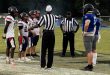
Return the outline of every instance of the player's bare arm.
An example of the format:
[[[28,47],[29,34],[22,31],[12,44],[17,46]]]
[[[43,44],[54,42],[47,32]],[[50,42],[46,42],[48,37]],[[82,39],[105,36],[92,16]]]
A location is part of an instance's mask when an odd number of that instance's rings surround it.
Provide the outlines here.
[[[2,38],[5,39],[6,37],[7,30],[9,26],[9,24],[12,22],[8,21],[7,20],[4,30],[4,34],[3,32]]]
[[[84,31],[87,32],[90,22],[89,18],[88,20],[85,21],[85,24]]]
[[[22,30],[23,26],[19,26],[19,31],[21,37],[22,35]]]

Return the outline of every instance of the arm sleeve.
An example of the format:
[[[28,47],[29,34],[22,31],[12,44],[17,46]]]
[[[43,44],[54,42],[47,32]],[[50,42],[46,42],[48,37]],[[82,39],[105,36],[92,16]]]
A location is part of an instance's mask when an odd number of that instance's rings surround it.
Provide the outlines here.
[[[64,24],[64,20],[65,20],[64,18],[61,22],[62,26]]]
[[[79,25],[76,19],[74,19],[75,25]]]
[[[63,18],[61,15],[57,16],[58,15],[54,15],[56,20],[57,19]]]
[[[79,25],[76,19],[73,19],[74,22],[76,27],[75,33],[78,31],[79,27]]]
[[[37,25],[38,23],[38,27],[41,27],[43,25],[44,21],[44,16],[42,16],[38,22]]]
[[[96,31],[99,31],[101,24],[100,20],[98,19],[96,23]]]

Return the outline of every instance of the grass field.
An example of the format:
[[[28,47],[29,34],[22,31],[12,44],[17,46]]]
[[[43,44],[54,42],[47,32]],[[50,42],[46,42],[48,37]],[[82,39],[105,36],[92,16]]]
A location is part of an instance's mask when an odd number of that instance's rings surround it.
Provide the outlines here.
[[[70,55],[69,50],[69,46],[68,48],[66,57],[62,58],[61,56],[60,58],[60,54],[62,50],[62,34],[59,28],[56,28],[55,31],[56,40],[55,43],[55,54],[54,65],[55,67],[59,67],[70,68],[79,69],[83,68],[86,64],[86,58],[83,56],[85,56],[85,52],[82,39],[81,29],[76,33],[75,40],[75,44],[76,52],[75,50],[76,56],[75,58],[71,58]],[[97,44],[97,51],[99,55],[98,56],[98,63],[96,67],[95,68],[94,72],[98,72],[108,74],[110,74],[110,36],[109,32],[110,33],[108,28],[104,28],[104,30],[102,27],[101,32],[101,38],[100,43]],[[1,36],[0,39],[0,53],[4,53],[5,51],[6,46],[5,45],[5,40],[2,40]],[[16,52],[18,52],[18,43],[17,38],[18,32],[17,27],[15,31],[16,35],[16,38],[15,36],[16,41],[17,49],[16,47]],[[39,40],[37,48],[36,48],[39,55],[41,44],[41,37],[40,40]],[[1,25],[0,27],[0,35],[2,36],[3,31],[3,27]]]

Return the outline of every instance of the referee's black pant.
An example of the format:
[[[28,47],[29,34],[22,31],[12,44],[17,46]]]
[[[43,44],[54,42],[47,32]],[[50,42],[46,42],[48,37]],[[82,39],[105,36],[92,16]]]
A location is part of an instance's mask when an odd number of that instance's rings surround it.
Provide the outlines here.
[[[70,48],[71,56],[74,57],[75,56],[74,51],[75,50],[74,43],[74,33],[72,32],[67,32],[63,33],[63,47],[62,56],[65,56],[66,51],[68,43],[69,40]]]
[[[47,64],[47,68],[51,68],[53,63],[53,58],[54,48],[55,40],[54,31],[50,30],[44,30],[43,33],[42,42],[41,55],[41,68],[44,68]],[[47,60],[48,60],[46,64],[46,52],[48,51],[48,59]]]

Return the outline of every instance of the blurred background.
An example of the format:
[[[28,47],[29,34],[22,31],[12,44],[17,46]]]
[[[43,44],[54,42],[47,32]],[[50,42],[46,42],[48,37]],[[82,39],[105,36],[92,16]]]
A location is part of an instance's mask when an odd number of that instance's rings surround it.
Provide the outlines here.
[[[33,9],[37,9],[41,10],[42,14],[45,12],[45,7],[47,4],[51,4],[52,5],[54,10],[53,13],[58,14],[62,14],[63,16],[66,12],[67,11],[72,11],[73,15],[74,16],[81,17],[82,15],[82,8],[83,4],[87,3],[91,3],[100,10],[101,14],[101,15],[106,16],[110,15],[110,0],[0,0],[0,13],[7,13],[7,8],[10,6],[16,6],[19,10],[21,12],[23,11],[28,12],[28,11]]]

